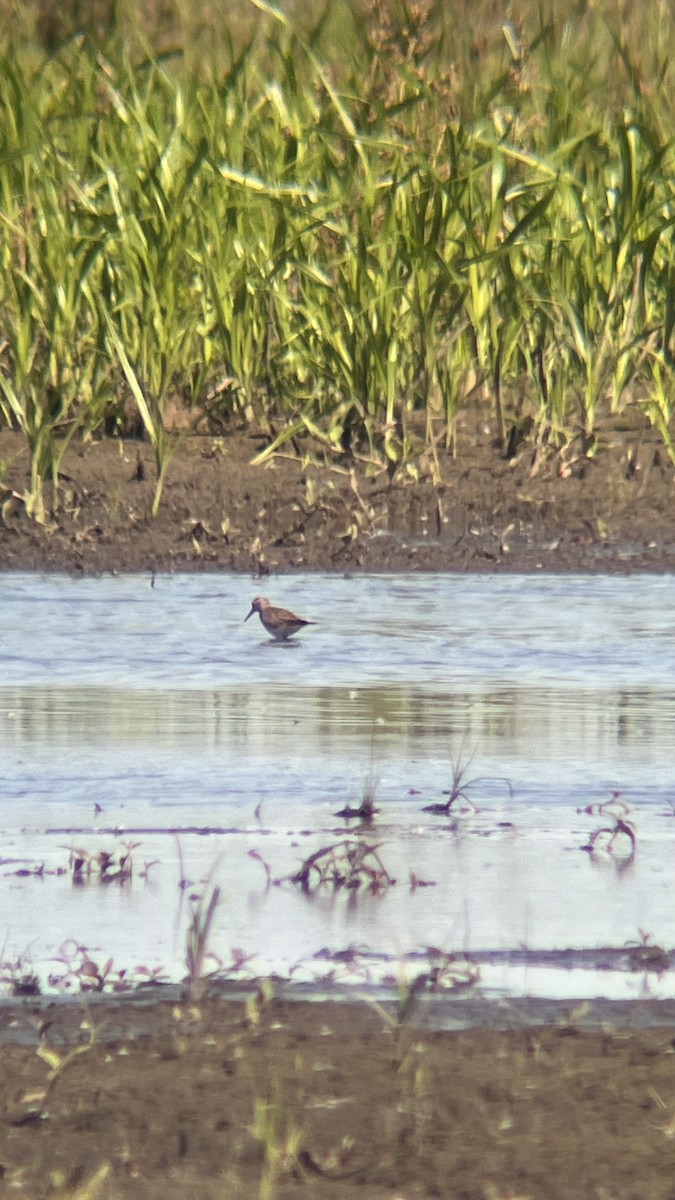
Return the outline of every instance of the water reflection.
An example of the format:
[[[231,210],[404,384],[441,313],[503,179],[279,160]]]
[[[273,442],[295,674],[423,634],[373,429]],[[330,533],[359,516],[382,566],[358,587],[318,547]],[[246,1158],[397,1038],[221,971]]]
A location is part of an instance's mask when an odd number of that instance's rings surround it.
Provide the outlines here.
[[[675,730],[675,693],[658,689],[562,689],[518,687],[445,691],[402,686],[353,688],[256,686],[212,690],[80,688],[45,687],[0,688],[0,748],[48,745],[70,750],[96,743],[101,747],[120,743],[196,745],[265,755],[295,736],[308,756],[349,753],[357,746],[375,749],[389,758],[443,752],[460,741],[484,751],[497,741],[504,757],[530,756],[533,760],[557,758],[569,764],[586,757],[611,759],[617,751],[639,749],[646,757],[657,758],[667,752]]]
[[[21,881],[6,860],[0,886],[10,945],[47,957],[68,936],[87,946],[94,937],[119,960],[132,945],[140,960],[180,963],[182,954],[175,916],[182,872],[198,883],[218,862],[224,901],[218,929],[226,947],[239,944],[270,968],[356,941],[394,956],[431,943],[453,948],[621,944],[643,930],[675,943],[675,917],[670,908],[673,839],[671,754],[675,730],[675,623],[671,619],[672,579],[369,577],[295,576],[265,585],[275,601],[324,620],[288,654],[272,652],[242,620],[250,605],[251,580],[235,577],[158,579],[154,591],[143,576],[80,581],[0,574],[0,820],[5,858],[58,870],[73,840],[97,854],[110,830],[143,828],[141,856],[159,860],[147,883],[128,889],[72,888],[61,876]],[[306,854],[345,832],[334,812],[359,798],[371,778],[380,812],[373,832],[399,882],[386,897],[326,896],[311,903],[288,888],[266,889],[259,853],[278,876],[294,872]],[[625,792],[637,832],[636,858],[624,872],[579,850],[595,827],[585,807],[607,800],[613,788]],[[481,811],[457,822],[422,811],[448,788],[454,763],[482,781],[470,794]],[[170,828],[226,829],[221,837],[182,835],[179,849]],[[437,885],[412,895],[407,884],[412,873]]]

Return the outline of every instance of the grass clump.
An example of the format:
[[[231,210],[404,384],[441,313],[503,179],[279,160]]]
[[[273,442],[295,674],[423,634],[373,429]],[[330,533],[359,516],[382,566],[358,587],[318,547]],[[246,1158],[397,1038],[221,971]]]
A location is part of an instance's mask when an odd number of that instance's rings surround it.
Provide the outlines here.
[[[156,513],[176,443],[175,407],[188,411],[187,429],[207,412],[254,423],[269,435],[263,457],[291,443],[335,459],[360,458],[372,470],[406,468],[415,479],[441,444],[457,454],[456,415],[472,409],[490,424],[499,451],[509,454],[515,429],[541,452],[569,460],[598,453],[602,418],[633,405],[655,426],[674,460],[670,426],[674,389],[672,225],[675,21],[667,4],[654,5],[649,19],[607,1],[591,6],[524,3],[509,21],[488,2],[458,12],[432,0],[340,3],[311,18],[260,0],[230,8],[226,19],[208,2],[192,17],[180,6],[145,7],[100,3],[92,6],[44,4],[2,24],[0,55],[0,421],[24,434],[32,462],[25,507],[45,522],[45,483],[55,505],[61,459],[71,438],[123,427],[131,406],[153,448],[158,479],[151,513]]]

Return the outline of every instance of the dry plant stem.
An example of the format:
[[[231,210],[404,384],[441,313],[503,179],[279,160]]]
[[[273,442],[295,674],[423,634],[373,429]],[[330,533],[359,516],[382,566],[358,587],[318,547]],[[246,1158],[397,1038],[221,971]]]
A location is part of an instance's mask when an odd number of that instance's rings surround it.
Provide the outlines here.
[[[466,758],[463,753],[463,742],[456,762],[451,759],[451,784],[447,801],[432,804],[424,807],[422,811],[442,815],[449,815],[452,807],[460,798],[470,810],[477,811],[476,807],[469,795],[469,790],[482,783],[491,782],[503,783],[507,788],[509,796],[513,796],[513,789],[509,780],[504,777],[477,777],[467,778],[467,774],[476,752],[475,750]]]
[[[363,886],[372,893],[380,893],[397,882],[387,871],[379,855],[379,845],[370,845],[360,842],[346,840],[320,849],[306,859],[298,872],[289,877],[291,882],[296,884],[309,896],[322,887],[330,887],[336,891],[344,888],[354,892]]]
[[[187,983],[188,994],[193,997],[203,984],[205,962],[208,952],[208,943],[215,914],[220,901],[221,891],[216,885],[211,891],[205,907],[203,897],[195,904],[188,929],[186,949]]]

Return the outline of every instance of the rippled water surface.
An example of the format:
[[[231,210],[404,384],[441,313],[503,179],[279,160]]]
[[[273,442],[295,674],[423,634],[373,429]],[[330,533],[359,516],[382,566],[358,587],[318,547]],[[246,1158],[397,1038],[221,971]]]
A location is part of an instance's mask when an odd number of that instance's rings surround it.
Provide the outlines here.
[[[32,962],[40,975],[76,969],[80,945],[98,962],[112,955],[115,968],[160,967],[175,979],[184,973],[184,941],[192,897],[217,884],[223,890],[210,946],[226,966],[234,946],[253,956],[251,969],[316,978],[335,964],[315,954],[354,946],[388,957],[392,974],[414,970],[404,956],[432,945],[448,951],[589,948],[647,940],[675,946],[672,891],[674,839],[675,581],[672,577],[456,576],[416,575],[346,577],[303,575],[260,582],[236,576],[148,576],[75,580],[56,576],[0,575],[0,805],[3,962]],[[309,854],[358,830],[333,814],[347,804],[356,805],[373,789],[379,814],[366,834],[397,883],[379,895],[337,893],[307,897],[289,883],[267,888],[265,864],[275,879],[290,875]],[[671,973],[608,973],[485,963],[481,985],[553,994],[674,995]],[[253,594],[260,590],[318,623],[289,645],[270,642],[256,617],[243,624]],[[76,887],[67,869],[71,850],[122,852],[124,842],[133,843],[134,878],[126,884],[102,884],[96,871]],[[597,828],[614,826],[617,814],[583,812],[608,800],[620,791],[636,835],[636,854],[623,834],[611,853],[582,851]],[[446,801],[454,768],[467,760],[468,805],[459,800],[447,817],[423,812],[423,806]],[[365,979],[376,970],[369,958],[343,968]],[[411,889],[411,879],[435,884]]]

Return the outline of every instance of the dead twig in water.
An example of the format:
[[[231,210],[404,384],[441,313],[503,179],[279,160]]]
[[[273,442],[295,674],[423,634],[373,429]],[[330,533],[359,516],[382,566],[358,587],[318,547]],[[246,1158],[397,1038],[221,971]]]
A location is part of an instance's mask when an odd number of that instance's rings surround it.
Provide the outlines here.
[[[288,877],[289,881],[299,886],[305,895],[311,895],[324,887],[329,887],[336,891],[343,889],[354,891],[363,888],[372,894],[380,893],[397,883],[385,867],[379,854],[381,843],[373,845],[351,840],[345,840],[320,849],[306,858],[298,871]]]
[[[450,763],[452,772],[451,786],[448,792],[448,800],[426,806],[421,811],[445,816],[449,815],[451,808],[459,799],[463,800],[467,808],[473,812],[479,812],[478,808],[469,797],[468,790],[481,783],[492,782],[504,783],[507,788],[511,798],[514,791],[509,780],[504,777],[494,777],[484,776],[467,779],[466,776],[475,756],[475,750],[468,758],[462,759],[462,747],[456,763],[451,758]]]

